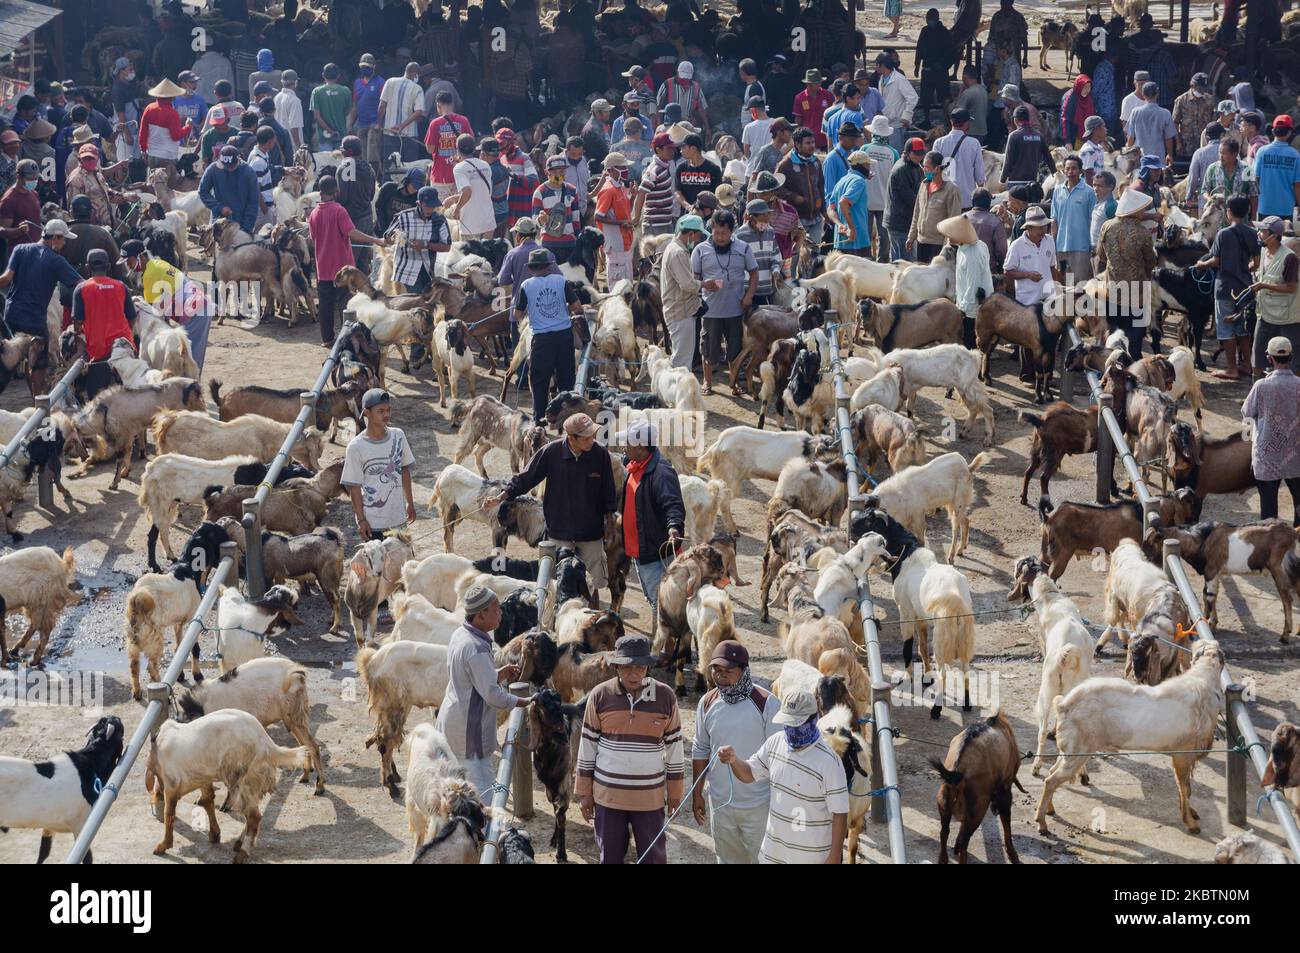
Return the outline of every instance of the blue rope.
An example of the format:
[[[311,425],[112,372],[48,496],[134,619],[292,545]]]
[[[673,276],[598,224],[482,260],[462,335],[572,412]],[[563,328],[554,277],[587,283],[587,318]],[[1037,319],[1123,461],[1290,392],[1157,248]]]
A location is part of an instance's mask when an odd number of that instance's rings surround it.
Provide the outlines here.
[[[866,796],[873,797],[883,796],[887,792],[891,790],[898,792],[901,799],[901,790],[897,784],[891,784],[868,792]]]

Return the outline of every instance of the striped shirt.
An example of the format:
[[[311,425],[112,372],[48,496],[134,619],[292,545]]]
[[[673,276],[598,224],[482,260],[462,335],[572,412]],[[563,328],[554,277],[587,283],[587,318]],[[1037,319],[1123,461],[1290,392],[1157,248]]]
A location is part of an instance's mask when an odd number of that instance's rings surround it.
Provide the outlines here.
[[[384,120],[384,131],[394,136],[414,137],[418,135],[417,123],[411,123],[403,127],[399,132],[397,127],[408,120],[416,112],[425,112],[425,102],[423,90],[419,83],[403,77],[386,81],[379,100],[385,105]]]
[[[755,294],[759,296],[771,296],[775,290],[774,275],[781,267],[781,255],[776,243],[776,234],[770,225],[759,232],[749,221],[735,233],[736,239],[749,245],[758,263],[758,275]]]
[[[675,159],[665,162],[656,155],[646,168],[641,178],[640,190],[645,196],[642,214],[645,228],[651,230],[660,230],[671,229],[679,213],[674,186],[674,173],[681,160]]]
[[[410,288],[417,283],[421,270],[425,270],[430,278],[434,276],[436,253],[425,249],[414,249],[410,243],[417,240],[431,244],[450,244],[450,231],[445,218],[437,211],[428,220],[422,216],[418,207],[411,207],[396,214],[385,234],[390,235],[400,230],[405,236],[405,241],[394,248],[394,269],[393,280]]]
[[[791,750],[782,731],[770,736],[756,754],[747,761],[755,781],[767,780],[770,788],[769,818],[760,853],[760,863],[788,864],[793,863],[816,864],[825,862],[832,845],[832,814],[848,814],[849,800],[843,765],[822,738],[801,750]]]
[[[532,203],[532,216],[540,227],[543,246],[573,244],[581,227],[581,210],[576,189],[566,181],[558,191],[547,182],[543,182],[534,193]]]
[[[578,756],[575,794],[579,797],[593,796],[596,802],[607,809],[634,811],[653,811],[663,809],[666,795],[679,800],[684,792],[684,754],[680,715],[675,694],[669,685],[647,678],[637,699],[622,690],[617,677],[597,685],[587,696]]]

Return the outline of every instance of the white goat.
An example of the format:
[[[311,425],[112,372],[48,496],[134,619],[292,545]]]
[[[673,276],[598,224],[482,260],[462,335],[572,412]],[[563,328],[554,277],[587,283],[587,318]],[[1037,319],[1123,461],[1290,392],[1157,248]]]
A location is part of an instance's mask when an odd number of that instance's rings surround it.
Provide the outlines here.
[[[994,458],[990,452],[982,452],[968,463],[958,452],[954,451],[937,457],[920,466],[909,467],[881,482],[873,489],[871,495],[881,507],[926,545],[926,516],[943,508],[949,516],[951,538],[947,553],[949,564],[965,550],[969,534],[969,511],[974,499],[974,473]]]
[[[937,298],[955,298],[955,249],[947,245],[943,251],[928,263],[919,263],[895,273],[889,295],[889,304],[917,304]]]
[[[344,601],[347,606],[357,646],[374,640],[379,605],[388,599],[400,580],[403,565],[415,555],[409,534],[400,530],[380,540],[367,540],[353,554],[344,590]]]
[[[302,622],[293,611],[298,598],[296,589],[282,584],[269,588],[260,600],[249,600],[242,595],[237,586],[222,586],[217,606],[217,630],[219,667],[223,676],[244,663],[265,657],[265,638],[287,630],[291,624]]]
[[[200,370],[193,357],[188,335],[183,329],[167,320],[162,313],[140,296],[132,299],[136,309],[136,330],[139,355],[151,368],[168,372],[175,377],[186,377],[197,380],[200,375]],[[131,386],[124,378],[124,383]]]
[[[671,363],[671,357],[655,344],[646,347],[642,378],[649,381],[651,392],[657,394],[666,406],[687,410],[705,411],[700,382],[689,368],[674,368]]]
[[[977,415],[983,417],[986,428],[985,447],[992,446],[994,435],[994,416],[986,386],[979,378],[980,354],[959,344],[949,343],[921,349],[900,349],[883,356],[884,367],[902,367],[906,386],[907,414],[913,414],[917,392],[927,387],[937,387],[956,391],[968,413],[968,418],[959,425],[958,435],[963,437],[973,424]]]
[[[910,263],[897,263],[885,264],[859,257],[838,252],[831,252],[826,261],[826,269],[846,272],[853,280],[853,292],[856,298],[873,298],[880,301],[887,301],[890,297],[895,275],[903,268],[911,267]],[[841,321],[852,321],[852,313],[838,316]]]
[[[235,472],[238,467],[260,463],[259,458],[249,455],[236,455],[213,460],[173,452],[159,454],[146,465],[137,501],[148,517],[151,559],[153,538],[160,538],[168,558],[174,561],[176,557],[169,538],[171,525],[176,521],[181,503],[202,505],[204,491],[214,486],[236,485]]]
[[[697,476],[679,475],[678,481],[686,515],[685,524],[685,534],[688,541],[692,544],[708,541],[712,536],[718,509],[727,492],[726,484],[719,480],[705,480]]]
[[[743,480],[759,478],[776,480],[785,464],[795,457],[812,458],[822,444],[821,440],[801,431],[772,432],[746,426],[736,426],[725,429],[699,459],[699,470],[710,474],[725,485],[726,491],[720,501],[722,519],[730,533],[738,532],[731,510],[732,499],[739,494]],[[839,454],[832,445],[826,456],[832,460]]]
[[[464,611],[447,611],[436,606],[423,596],[416,594],[404,594],[399,592],[393,594],[390,600],[395,620],[393,631],[388,641],[413,641],[431,644],[448,645],[452,635],[464,622]]]
[[[871,404],[878,404],[890,411],[898,411],[903,405],[905,393],[903,368],[896,366],[884,366],[874,376],[858,385],[852,395],[850,402],[850,412],[855,412]]]
[[[122,381],[124,386],[132,387],[147,384],[162,383],[171,373],[153,368],[145,361],[136,356],[136,352],[130,341],[124,338],[118,338],[112,344],[107,361]]]
[[[409,830],[414,836],[413,850],[418,851],[428,838],[436,835],[443,826],[448,813],[445,801],[454,796],[454,789],[466,785],[464,773],[458,760],[445,736],[430,723],[424,722],[413,728],[410,737],[410,751],[406,781],[405,806]]]
[[[477,576],[478,572],[470,559],[451,552],[431,555],[419,561],[409,561],[401,567],[401,586],[407,593],[425,598],[435,606],[448,611],[454,609],[462,593],[468,589],[471,580]]]
[[[689,628],[694,637],[698,656],[697,671],[711,689],[714,685],[710,665],[714,650],[721,641],[736,638],[732,601],[725,590],[708,584],[700,587],[687,603],[686,615]]]
[[[14,647],[15,655],[24,648],[34,634],[41,634],[30,664],[34,666],[39,664],[60,613],[67,605],[79,603],[83,597],[68,587],[75,579],[75,557],[72,547],[66,547],[61,557],[50,547],[28,547],[0,556],[0,666],[8,666],[10,658],[5,621],[7,613],[22,611],[30,621],[26,633]]]
[[[165,629],[174,628],[176,644],[180,646],[185,628],[198,609],[201,598],[199,589],[200,575],[187,561],[177,563],[169,574],[147,573],[137,580],[128,596],[125,612],[125,636],[133,698],[138,701],[143,697],[139,676],[139,664],[141,653],[146,657],[150,682],[160,681],[159,665],[164,649]],[[198,661],[199,645],[196,640],[191,661],[191,674],[199,681],[202,677]]]
[[[152,432],[155,444],[160,453],[184,453],[207,460],[218,460],[235,455],[252,454],[262,463],[270,463],[276,456],[292,428],[292,424],[273,420],[258,414],[247,414],[228,421],[220,421],[202,411],[161,411],[155,417]],[[324,438],[315,427],[307,427],[289,455],[314,471],[318,468]]]
[[[357,669],[369,695],[369,709],[373,722],[373,732],[366,742],[365,747],[377,746],[381,759],[381,783],[388,786],[394,795],[400,778],[394,764],[394,753],[402,743],[406,720],[412,707],[441,707],[450,676],[446,646],[410,641],[395,641],[376,648],[364,646],[356,654]]]
[[[0,445],[7,445],[31,416],[37,411],[34,406],[15,412],[0,409]]]
[[[818,683],[822,676],[818,668],[798,659],[787,659],[783,660],[778,677],[771,683],[772,692],[780,698],[793,691],[805,691],[815,696]]]
[[[1215,846],[1214,863],[1219,864],[1269,864],[1286,865],[1292,862],[1284,850],[1249,831],[1240,831],[1221,840]]]

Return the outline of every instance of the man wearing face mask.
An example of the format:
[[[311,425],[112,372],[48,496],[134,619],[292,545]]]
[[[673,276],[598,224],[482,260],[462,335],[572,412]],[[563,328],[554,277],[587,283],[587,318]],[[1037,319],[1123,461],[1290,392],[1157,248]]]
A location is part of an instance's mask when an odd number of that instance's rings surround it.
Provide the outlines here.
[[[368,52],[361,56],[358,66],[357,76],[352,85],[353,103],[348,118],[348,130],[362,142],[361,160],[370,163],[375,170],[379,171],[381,133],[379,114],[379,104],[385,79],[375,75],[375,57]]]
[[[117,143],[117,154],[119,159],[133,158],[139,155],[139,148],[136,139],[138,123],[141,113],[139,102],[139,90],[134,66],[126,56],[117,57],[114,66],[114,78],[111,93],[116,122]]]
[[[35,242],[40,240],[41,204],[36,190],[39,184],[39,168],[33,160],[24,159],[17,162],[15,183],[0,197],[0,234],[12,247],[22,242]]]
[[[547,179],[534,192],[532,204],[532,217],[538,224],[541,231],[543,248],[550,251],[559,265],[567,262],[574,246],[577,231],[581,226],[579,199],[576,188],[564,179],[569,163],[564,155],[556,155],[547,160],[546,167]]]
[[[17,164],[19,160],[21,148],[21,135],[9,128],[0,134],[0,195],[4,194],[17,180]]]
[[[699,305],[700,281],[695,278],[691,262],[692,251],[704,234],[704,223],[698,215],[691,214],[680,217],[676,226],[676,236],[666,245],[661,259],[660,274],[661,296],[665,320],[672,343],[671,366],[690,369],[696,348],[696,323],[694,314]]]
[[[595,216],[601,227],[605,238],[606,274],[607,287],[612,289],[622,279],[632,280],[632,254],[633,228],[631,202],[628,193],[628,160],[618,152],[611,152],[604,159],[605,180],[597,194]]]
[[[706,305],[703,348],[704,395],[711,395],[714,368],[722,361],[722,347],[725,339],[728,361],[734,361],[741,351],[743,328],[742,317],[752,306],[758,278],[758,264],[752,248],[745,243],[734,239],[735,216],[727,210],[720,210],[711,216],[711,239],[696,246],[691,255],[692,269],[704,292]]]

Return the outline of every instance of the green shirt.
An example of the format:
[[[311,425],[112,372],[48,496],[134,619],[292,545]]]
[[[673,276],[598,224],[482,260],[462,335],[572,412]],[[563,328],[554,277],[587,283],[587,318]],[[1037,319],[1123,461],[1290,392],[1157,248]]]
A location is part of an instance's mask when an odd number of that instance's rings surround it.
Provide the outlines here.
[[[351,92],[347,87],[336,83],[327,83],[314,87],[310,97],[310,108],[315,112],[319,112],[325,123],[336,132],[332,133],[323,127],[318,129],[319,135],[332,139],[339,139],[346,132],[348,115],[352,104]]]
[[[200,142],[201,157],[205,164],[211,163],[213,159],[213,153],[238,132],[227,125],[223,127],[210,127],[202,136]]]

